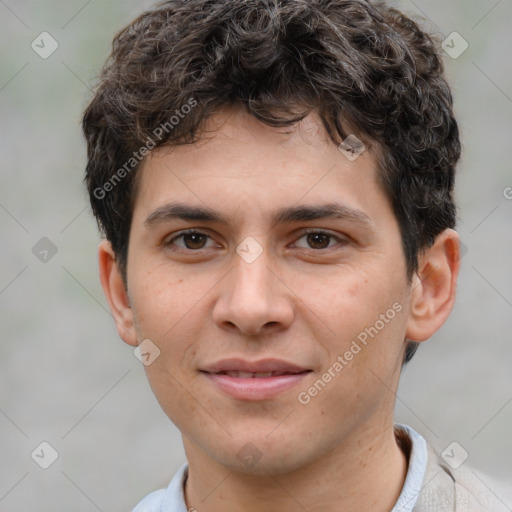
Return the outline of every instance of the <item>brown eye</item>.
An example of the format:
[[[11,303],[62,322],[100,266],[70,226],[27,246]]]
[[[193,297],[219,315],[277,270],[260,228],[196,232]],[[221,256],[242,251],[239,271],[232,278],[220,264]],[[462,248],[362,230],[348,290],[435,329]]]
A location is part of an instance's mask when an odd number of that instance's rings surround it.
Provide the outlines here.
[[[199,249],[203,248],[207,240],[207,236],[202,234],[196,233],[190,233],[182,236],[186,248],[191,249]]]
[[[310,247],[314,249],[324,249],[328,247],[332,236],[328,235],[324,233],[311,233],[307,235],[307,241]]]
[[[183,232],[164,243],[167,246],[175,246],[181,249],[193,251],[200,250],[208,247],[208,242],[210,241],[210,237],[206,234],[200,232],[193,231]]]
[[[346,238],[342,236],[337,236],[331,233],[323,231],[313,231],[303,233],[295,243],[294,246],[302,249],[306,249],[318,251],[332,248],[337,245],[343,246],[348,242]]]

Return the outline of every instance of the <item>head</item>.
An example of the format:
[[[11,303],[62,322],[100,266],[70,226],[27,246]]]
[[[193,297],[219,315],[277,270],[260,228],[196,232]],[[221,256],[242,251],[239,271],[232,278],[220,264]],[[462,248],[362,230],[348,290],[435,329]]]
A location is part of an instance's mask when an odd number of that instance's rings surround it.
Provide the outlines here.
[[[85,112],[83,126],[88,145],[86,181],[94,214],[107,239],[100,248],[101,277],[121,338],[134,345],[150,338],[161,354],[147,369],[150,382],[164,410],[194,444],[222,459],[233,461],[210,446],[201,429],[222,437],[229,429],[218,425],[203,411],[229,418],[237,406],[243,412],[226,444],[255,440],[262,449],[276,442],[286,452],[287,427],[299,435],[300,429],[291,419],[271,440],[257,433],[276,424],[283,405],[303,406],[298,415],[312,416],[336,404],[353,418],[338,436],[347,436],[372,418],[392,414],[393,399],[381,381],[395,387],[401,367],[446,319],[453,303],[458,264],[458,240],[455,233],[454,174],[460,151],[457,124],[452,113],[452,99],[435,42],[413,21],[386,5],[362,0],[305,1],[297,0],[256,1],[170,0],[141,16],[115,36],[112,53],[102,72],[95,96]],[[331,369],[331,385],[306,406],[286,393],[272,401],[231,401],[210,388],[204,370],[224,356],[254,359],[271,356],[294,361],[309,370],[306,390]],[[339,151],[354,139],[363,142],[365,151],[358,157]],[[339,371],[332,369],[340,353],[351,358]],[[246,247],[258,257],[249,263],[236,248]],[[340,420],[332,414],[324,429],[328,430]],[[324,435],[323,449],[335,442],[334,436]],[[203,396],[204,404],[199,409],[190,396]],[[177,239],[189,227],[197,232]],[[184,416],[197,418],[194,426]]]

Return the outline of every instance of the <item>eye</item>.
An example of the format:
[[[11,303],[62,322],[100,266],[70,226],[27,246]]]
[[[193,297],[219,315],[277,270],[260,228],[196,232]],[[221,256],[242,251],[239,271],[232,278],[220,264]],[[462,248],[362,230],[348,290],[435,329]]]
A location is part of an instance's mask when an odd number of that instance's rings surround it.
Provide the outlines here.
[[[164,242],[164,246],[175,246],[180,249],[191,251],[197,251],[214,247],[215,243],[208,234],[194,230],[188,230],[180,233]],[[344,245],[349,242],[346,239],[321,230],[305,232],[293,245],[303,249],[310,249],[317,250],[328,249],[339,244]],[[305,240],[305,243],[301,243],[300,240]]]
[[[298,240],[305,239],[307,246],[298,244],[298,241],[294,244],[296,247],[310,249],[319,250],[326,249],[330,248],[334,246],[338,243],[344,245],[349,242],[345,239],[339,237],[327,232],[323,231],[310,231],[303,234]]]
[[[176,236],[164,242],[166,246],[174,245],[180,248],[180,249],[191,250],[193,251],[208,248],[206,245],[209,239],[213,243],[213,242],[207,234],[193,230],[182,232]],[[177,243],[178,240],[181,243]],[[210,245],[211,248],[214,245]]]

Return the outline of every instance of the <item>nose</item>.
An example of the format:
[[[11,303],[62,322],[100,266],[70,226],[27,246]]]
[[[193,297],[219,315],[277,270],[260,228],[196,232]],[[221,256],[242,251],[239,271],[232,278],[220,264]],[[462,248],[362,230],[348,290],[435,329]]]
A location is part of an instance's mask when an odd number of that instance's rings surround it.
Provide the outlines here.
[[[269,265],[270,261],[265,252],[254,261],[249,263],[235,253],[234,258],[234,266],[222,282],[220,290],[220,295],[214,307],[213,318],[216,324],[223,329],[237,330],[247,336],[255,336],[269,334],[283,330],[289,327],[293,321],[294,311],[292,298],[293,294],[280,277]]]

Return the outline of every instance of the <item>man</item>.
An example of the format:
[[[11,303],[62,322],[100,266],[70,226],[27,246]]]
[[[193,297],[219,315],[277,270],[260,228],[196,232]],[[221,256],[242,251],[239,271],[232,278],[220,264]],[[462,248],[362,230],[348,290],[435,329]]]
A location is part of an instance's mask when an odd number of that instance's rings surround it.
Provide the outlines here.
[[[451,470],[413,429],[393,424],[394,402],[402,365],[411,359],[418,346],[441,327],[453,307],[459,263],[459,238],[455,231],[454,174],[461,148],[450,93],[434,42],[415,23],[391,7],[362,0],[171,0],[144,14],[118,34],[95,95],[83,118],[89,158],[86,179],[94,214],[106,236],[99,249],[100,278],[121,338],[138,349],[152,388],[164,411],[181,431],[188,463],[177,473],[168,488],[148,495],[135,511],[376,511],[496,511],[489,492],[467,469]]]

